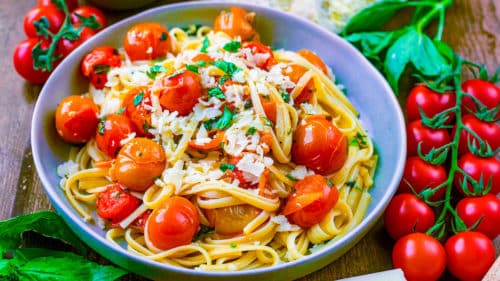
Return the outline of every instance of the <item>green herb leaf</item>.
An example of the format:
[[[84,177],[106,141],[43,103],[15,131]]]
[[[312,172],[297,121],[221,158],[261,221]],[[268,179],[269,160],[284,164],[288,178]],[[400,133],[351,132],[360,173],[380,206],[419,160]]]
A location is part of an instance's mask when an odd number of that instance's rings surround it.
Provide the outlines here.
[[[231,76],[236,73],[242,70],[233,63],[222,60],[218,60],[213,63],[214,66],[220,69],[226,73]]]
[[[387,1],[380,1],[366,7],[359,12],[348,21],[341,33],[345,35],[354,32],[372,30],[376,30],[383,26],[388,20],[394,16],[395,12],[404,7],[409,6],[406,0],[389,0]]]
[[[272,121],[265,117],[264,118],[264,125],[266,126],[273,127],[274,125]]]
[[[229,128],[232,122],[233,116],[233,114],[227,106],[225,104],[223,114],[217,122],[216,124],[216,128],[221,129],[225,129]]]
[[[234,242],[232,242],[229,244],[231,248],[236,248],[237,246],[238,245]]]
[[[126,109],[126,106],[121,107],[117,112],[116,110],[116,114],[120,114],[119,115],[123,113]]]
[[[298,179],[290,173],[289,173],[285,175],[287,176],[286,177],[291,180],[295,181]]]
[[[202,60],[198,60],[200,61],[196,61],[195,64],[196,66],[203,67],[207,65],[207,62]]]
[[[202,26],[201,24],[191,24],[185,27],[182,27],[181,29],[186,32],[187,35],[192,36],[196,35],[198,31]]]
[[[232,41],[228,43],[226,43],[223,47],[223,49],[229,52],[236,53],[241,47],[242,46],[240,41]]]
[[[235,166],[235,165],[227,163],[222,163],[219,168],[221,171],[226,172],[228,170],[234,171],[236,167]]]
[[[200,229],[194,237],[193,236],[193,241],[195,241],[199,240],[204,236],[208,234],[214,233],[215,232],[214,229],[207,226],[203,224],[200,224]]]
[[[210,41],[209,41],[208,37],[205,37],[202,43],[202,46],[200,50],[201,53],[207,53],[207,49],[210,45]]]
[[[209,88],[208,93],[209,97],[215,97],[221,99],[227,98],[220,87]]]
[[[199,73],[198,68],[198,66],[189,64],[186,64],[186,69],[195,73]]]
[[[104,135],[105,131],[105,116],[101,117],[98,124],[98,129],[97,127],[98,132],[100,135]]]
[[[149,70],[149,71],[146,72],[146,74],[149,78],[153,80],[156,78],[157,74],[166,72],[167,70],[164,66],[156,64],[152,66],[151,66]]]
[[[254,135],[256,131],[256,128],[254,127],[250,127],[247,131],[248,134],[250,135]]]
[[[280,93],[282,98],[284,102],[289,102],[290,100],[290,95],[287,91],[283,90],[280,90]]]
[[[162,32],[160,36],[160,41],[164,41],[168,39],[168,33],[164,32]]]
[[[134,95],[133,104],[135,106],[139,106],[137,105],[141,104],[142,100],[143,100],[144,94],[145,93],[142,92],[138,93],[135,97]]]
[[[221,77],[218,83],[220,84],[218,85],[223,85],[227,80],[228,78],[229,80],[229,76],[225,75]]]

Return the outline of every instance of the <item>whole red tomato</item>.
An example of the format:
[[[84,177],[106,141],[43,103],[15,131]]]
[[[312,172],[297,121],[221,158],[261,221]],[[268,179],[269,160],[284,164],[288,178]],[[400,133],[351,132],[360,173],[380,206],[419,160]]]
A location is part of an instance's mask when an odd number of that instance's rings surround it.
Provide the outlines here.
[[[59,54],[63,56],[64,57],[68,56],[71,52],[90,38],[94,35],[95,35],[95,31],[88,27],[84,27],[81,31],[79,38],[75,40],[71,40],[64,38],[61,39],[58,43],[57,49]],[[75,28],[80,28],[77,26],[75,26]]]
[[[84,143],[90,140],[95,134],[99,121],[98,115],[99,111],[98,107],[90,98],[78,95],[72,95],[63,99],[59,104],[56,111],[55,122],[57,131],[63,140],[72,143]]]
[[[491,82],[477,79],[472,79],[466,81],[462,83],[461,87],[463,92],[474,97],[480,101],[486,108],[486,109],[490,110],[496,107],[500,104],[500,88]],[[462,100],[462,109],[464,113],[471,112],[477,112],[477,106],[472,98],[465,96]],[[500,116],[500,110],[496,115],[497,120]]]
[[[146,87],[136,87],[138,88],[131,89],[124,99],[122,105],[123,108],[125,108],[125,113],[130,119],[135,126],[135,128],[139,136],[151,137],[153,135],[148,131],[151,127],[151,116],[152,112],[149,108],[152,106],[150,90]]]
[[[130,136],[128,135],[134,132],[134,127],[130,120],[126,116],[119,114],[109,114],[100,120],[96,134],[96,143],[98,148],[112,158],[115,158],[121,146],[122,146],[121,141]]]
[[[442,94],[431,90],[424,85],[416,85],[410,92],[407,99],[406,104],[406,111],[409,122],[417,120],[422,119],[421,115],[420,110],[422,110],[428,118],[433,118],[437,114],[442,112],[455,106],[456,99],[456,95],[451,92],[447,92]],[[449,115],[449,120],[453,119],[453,115]]]
[[[484,187],[491,181],[491,188],[489,193],[495,195],[500,192],[500,160],[494,156],[484,158],[475,155],[471,153],[467,153],[460,157],[457,163],[458,167],[464,171],[468,175],[477,182],[480,182],[481,176]],[[454,179],[456,187],[463,193],[462,187],[462,183],[464,180],[464,175],[460,173],[456,173],[455,179]],[[473,186],[468,178],[467,180],[467,187],[470,192],[474,192]]]
[[[408,234],[415,232],[425,232],[435,223],[435,215],[431,208],[423,201],[413,194],[404,193],[395,196],[389,204],[384,214],[384,221],[385,227],[390,237],[396,240]]]
[[[107,187],[106,190],[98,194],[96,200],[97,209],[97,213],[100,217],[104,219],[109,219],[113,223],[118,223],[132,213],[140,204],[140,200],[136,197],[132,195],[128,192],[119,184],[112,184]]]
[[[404,273],[405,277],[408,281],[434,281],[439,279],[445,269],[446,263],[446,254],[444,249],[440,242],[431,236],[421,233],[411,233],[399,239],[396,243],[392,252],[392,260],[394,268],[401,268]]]
[[[32,54],[32,50],[39,42],[37,38],[29,38],[24,40],[17,45],[13,55],[13,63],[15,68],[19,75],[29,82],[36,84],[41,84],[45,82],[48,78],[50,76],[50,72],[46,71],[42,71],[34,68],[34,63]],[[42,48],[48,47],[46,43],[42,43]]]
[[[65,17],[63,12],[57,9],[53,6],[37,6],[32,9],[25,15],[24,20],[24,28],[25,34],[29,37],[38,37],[42,36],[38,34],[35,26],[35,22],[46,21],[47,28],[51,33],[56,34],[61,27],[64,21]]]
[[[81,6],[72,11],[71,16],[71,23],[74,24],[81,24],[81,21],[79,17],[89,18],[93,16],[95,17],[96,21],[100,24],[99,28],[94,31],[97,32],[101,30],[107,26],[107,21],[105,16],[103,12],[99,9],[93,6]]]
[[[166,76],[156,81],[154,88],[159,89],[159,100],[163,109],[167,109],[171,112],[177,111],[180,116],[185,116],[192,112],[193,107],[195,106],[202,94],[202,90],[201,79],[199,75],[191,71],[185,71],[172,76]]]
[[[480,232],[486,235],[493,240],[500,234],[500,228],[499,224],[500,220],[500,199],[491,194],[478,197],[470,197],[461,199],[456,207],[457,212],[460,218],[463,220],[467,227],[471,227],[480,221],[474,231]]]
[[[241,8],[237,7],[230,7],[229,12],[223,11],[215,18],[214,25],[214,31],[222,31],[229,35],[233,37],[239,36],[242,41],[259,41],[259,34],[255,30],[252,25],[255,14],[253,13],[248,13]]]
[[[145,23],[140,23],[133,26],[129,29],[125,37],[124,48],[127,54],[131,60],[150,60],[164,57],[172,49],[170,36],[166,27],[165,27],[159,23],[153,22],[149,22]]]
[[[65,0],[64,2],[66,3],[68,10],[69,11],[71,12],[72,11],[78,7],[78,1],[76,0]],[[48,6],[55,7],[51,0],[39,0],[38,5],[39,6]]]
[[[418,193],[427,188],[433,189],[446,181],[448,177],[446,169],[441,165],[433,165],[424,161],[418,156],[412,156],[407,159],[405,165],[403,176],[398,188],[398,192],[403,193],[410,193],[414,192]],[[433,201],[437,201],[443,199],[446,188],[441,188],[429,198]]]
[[[407,156],[414,156],[418,155],[418,148],[419,142],[421,145],[421,151],[424,155],[430,152],[431,148],[438,148],[447,144],[450,143],[450,135],[448,130],[439,128],[435,129],[428,127],[423,124],[421,120],[417,120],[412,122],[408,124],[406,128],[407,140]]]
[[[452,236],[446,241],[445,246],[447,264],[447,268],[453,275],[461,280],[473,281],[477,281],[481,280],[495,260],[495,248],[493,242],[485,235],[479,232],[467,231],[465,232],[461,232]]]
[[[464,126],[468,128],[474,132],[484,141],[490,146],[493,151],[494,151],[500,147],[500,124],[496,122],[489,122],[478,119],[477,117],[471,114],[467,114],[462,117],[462,122]],[[469,152],[468,142],[474,140],[474,137],[464,129],[461,132],[459,143],[459,155],[463,155],[464,153]],[[452,135],[455,135],[456,129],[456,124],[455,126]],[[479,144],[476,139],[477,148]]]

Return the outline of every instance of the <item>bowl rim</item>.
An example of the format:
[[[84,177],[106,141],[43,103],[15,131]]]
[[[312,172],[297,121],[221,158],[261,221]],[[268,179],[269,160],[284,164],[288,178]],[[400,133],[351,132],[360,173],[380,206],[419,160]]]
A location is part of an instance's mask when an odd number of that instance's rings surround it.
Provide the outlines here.
[[[73,222],[78,229],[83,231],[101,246],[115,253],[139,263],[143,263],[149,266],[188,275],[195,275],[201,277],[232,277],[248,275],[257,275],[290,268],[304,263],[308,263],[314,260],[327,258],[333,250],[341,250],[343,245],[359,241],[373,226],[381,216],[383,211],[396,191],[400,179],[402,175],[406,153],[406,136],[401,136],[402,145],[399,150],[396,169],[387,190],[370,213],[366,213],[361,222],[343,236],[334,242],[321,248],[316,251],[297,260],[263,268],[235,271],[203,271],[173,266],[147,259],[129,252],[124,248],[113,245],[102,236],[89,228],[88,223],[83,220],[64,199],[56,193],[57,188],[52,186],[47,175],[41,172],[42,161],[37,143],[40,143],[40,138],[44,138],[44,134],[40,133],[41,128],[36,126],[38,124],[37,119],[43,116],[38,102],[45,99],[49,94],[46,86],[56,82],[54,73],[62,71],[62,67],[58,67],[45,84],[37,100],[33,114],[31,129],[31,143],[34,163],[44,189],[57,211],[64,213],[63,218],[72,220],[67,222],[70,226]],[[279,10],[254,4],[242,3],[233,3],[222,1],[196,1],[192,2],[177,3],[164,5],[143,11],[139,13],[116,22],[97,34],[78,48],[83,49],[92,42],[111,33],[120,26],[170,10],[188,10],[192,8],[206,8],[238,6],[253,11],[265,11],[268,16],[277,15],[288,18],[300,24],[316,30],[320,36],[328,37],[344,47],[353,49],[352,56],[380,81],[389,96],[389,108],[395,108],[398,116],[399,131],[405,132],[404,119],[400,106],[392,90],[386,80],[370,62],[357,50],[353,46],[336,34],[304,18]],[[64,65],[66,60],[59,65]]]

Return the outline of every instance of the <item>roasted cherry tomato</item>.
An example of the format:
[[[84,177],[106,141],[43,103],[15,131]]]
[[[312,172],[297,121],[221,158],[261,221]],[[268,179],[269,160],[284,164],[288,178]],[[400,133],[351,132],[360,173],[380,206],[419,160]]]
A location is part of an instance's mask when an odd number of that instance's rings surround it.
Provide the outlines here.
[[[292,148],[292,156],[293,160],[296,164],[303,165],[322,175],[329,175],[339,170],[344,164],[347,158],[347,138],[334,126],[332,122],[327,120],[325,116],[322,115],[306,116],[298,125],[293,137],[294,141]]]
[[[147,131],[151,128],[151,114],[152,114],[150,109],[152,105],[151,99],[151,95],[149,89],[145,87],[139,87],[133,89],[129,91],[123,102],[122,106],[125,110],[125,114],[132,122],[135,126],[135,129],[139,136],[149,137],[153,135]]]
[[[408,193],[404,193],[395,196],[389,204],[384,214],[384,225],[390,237],[396,240],[408,234],[415,232],[419,232],[423,233],[433,226],[435,221],[435,215],[431,208],[423,201],[413,194]]]
[[[257,208],[247,204],[237,205],[226,207],[219,208],[215,209],[204,209],[204,212],[210,224],[210,226],[214,227],[216,233],[223,235],[232,235],[242,233],[245,226],[255,218],[259,214],[261,210]]]
[[[148,138],[134,138],[122,146],[110,171],[110,175],[113,180],[132,190],[141,192],[144,191],[153,184],[154,180],[161,175],[166,166],[166,156],[163,147],[159,144]]]
[[[493,83],[487,81],[475,79],[464,81],[461,86],[463,92],[474,97],[485,106],[487,110],[495,109],[500,103],[500,88]],[[473,99],[465,95],[462,101],[462,109],[464,113],[471,112],[476,112],[479,105],[475,103]],[[496,119],[500,118],[500,109],[495,116]]]
[[[224,32],[232,37],[239,36],[242,41],[260,41],[259,34],[255,30],[252,25],[256,13],[248,13],[244,10],[238,7],[230,7],[229,12],[223,11],[216,17],[214,24],[214,31],[220,31]]]
[[[485,142],[490,146],[493,151],[497,150],[500,146],[500,124],[496,122],[489,122],[478,119],[477,117],[471,114],[467,114],[462,117],[462,122],[464,126],[468,128],[474,132]],[[473,137],[470,133],[463,129],[461,132],[459,143],[459,155],[462,155],[470,151],[468,144],[470,142],[476,141],[476,147],[480,148],[478,140]],[[453,135],[455,135],[456,129],[456,124],[453,131]]]
[[[254,184],[246,179],[244,176],[243,172],[236,167],[233,171],[229,170],[227,171],[233,178],[238,180],[239,184],[239,186],[246,189],[250,188],[252,189],[257,188],[257,184]],[[228,160],[229,164],[236,166],[241,159],[241,157],[233,157]]]
[[[435,129],[425,126],[420,120],[412,122],[408,124],[406,128],[407,140],[407,156],[414,156],[418,155],[418,148],[419,142],[421,145],[421,151],[424,155],[430,152],[432,148],[436,149],[449,143],[450,143],[450,135],[448,130],[439,128]]]
[[[16,47],[13,56],[13,63],[16,70],[21,77],[30,82],[36,84],[43,84],[49,77],[51,72],[39,70],[34,68],[34,63],[32,54],[32,50],[39,42],[37,38],[28,38],[19,43]],[[42,40],[42,49],[48,48],[48,44]]]
[[[260,95],[260,101],[265,113],[266,117],[275,124],[276,124],[277,109],[276,105],[276,101],[275,101],[273,96],[271,95]]]
[[[320,222],[336,204],[338,200],[338,189],[320,175],[310,175],[299,181],[295,185],[295,192],[291,193],[288,198],[285,206],[282,212],[291,222],[305,228],[310,227]]]
[[[407,159],[405,165],[403,176],[398,188],[398,193],[413,193],[411,192],[419,193],[425,189],[428,188],[434,189],[447,180],[448,174],[445,168],[441,165],[435,165],[428,163],[417,156],[412,156]],[[439,188],[430,199],[432,201],[437,201],[443,199],[446,188]]]
[[[68,9],[70,12],[77,8],[78,6],[78,1],[76,0],[64,0]],[[39,6],[48,6],[56,8],[56,7],[52,2],[52,0],[39,0],[38,5]]]
[[[461,232],[452,236],[446,241],[445,246],[447,265],[449,272],[461,280],[474,281],[480,281],[486,273],[495,260],[495,248],[493,242],[488,237],[481,233],[472,231],[467,231],[465,232]]]
[[[289,78],[293,83],[297,84],[301,77],[307,72],[306,68],[300,65],[293,64],[283,69],[283,74],[289,77]],[[316,90],[315,91],[314,83],[312,79],[310,79],[301,92],[294,99],[294,104],[299,104],[310,100]],[[286,91],[290,93],[293,91],[293,88],[290,88]]]
[[[309,50],[305,49],[302,49],[297,52],[297,53],[319,69],[326,75],[328,74],[328,70],[326,65],[320,57],[315,53]]]
[[[86,55],[82,61],[81,65],[81,69],[84,76],[89,77],[91,83],[95,88],[100,89],[104,88],[107,81],[107,73],[111,67],[119,67],[121,63],[120,57],[117,49],[107,46],[101,46],[96,48]]]
[[[254,65],[248,65],[251,67],[257,67],[261,69],[268,70],[276,63],[273,53],[270,47],[263,44],[259,42],[253,41],[247,41],[242,44],[242,49],[250,49],[249,53],[243,51],[244,57],[245,59],[254,63]],[[251,56],[251,58],[248,57]]]
[[[56,34],[61,27],[64,21],[65,17],[63,12],[59,10],[52,6],[38,6],[28,11],[24,18],[24,30],[27,36],[31,38],[42,37],[42,36],[38,34],[35,26],[35,22],[40,22],[44,18],[48,24],[48,29],[51,33]]]
[[[56,130],[63,140],[72,143],[84,143],[90,140],[95,134],[99,121],[98,114],[99,110],[95,103],[90,98],[78,95],[73,95],[65,98],[60,102],[56,110],[55,122],[56,124]]]
[[[478,197],[470,197],[461,199],[457,205],[456,210],[459,216],[469,228],[473,226],[478,222],[480,222],[474,230],[475,231],[480,232],[488,236],[492,240],[496,238],[500,233],[500,229],[499,225],[500,219],[500,199],[491,194]]]
[[[406,101],[406,111],[409,122],[418,120],[424,118],[421,116],[420,109],[424,112],[426,117],[431,118],[440,113],[455,106],[456,99],[456,95],[452,92],[440,93],[434,91],[428,88],[424,85],[416,85],[410,92]],[[450,114],[447,124],[453,119],[454,115]]]
[[[121,141],[127,138],[130,134],[134,132],[134,126],[131,122],[126,116],[119,114],[109,114],[100,120],[96,134],[96,141],[98,148],[112,158],[115,158],[121,146]]]
[[[491,182],[491,188],[489,193],[495,195],[500,192],[500,160],[494,156],[483,158],[470,153],[466,153],[458,159],[457,166],[460,168],[476,182],[479,183],[482,177],[483,188],[486,188],[489,182]],[[455,184],[461,193],[464,193],[462,189],[462,184],[464,181],[464,175],[460,173],[455,173]],[[473,185],[467,176],[467,188],[470,193],[474,191]]]
[[[105,16],[103,12],[99,9],[93,6],[81,6],[72,11],[71,16],[71,23],[74,24],[81,24],[81,22],[80,17],[89,18],[93,16],[95,20],[101,25],[94,31],[97,32],[101,30],[107,26],[107,21]]]
[[[446,266],[446,253],[440,242],[431,236],[419,232],[409,234],[399,239],[394,246],[392,253],[392,260],[394,268],[401,268],[407,281],[437,281],[444,271]]]
[[[202,87],[199,75],[189,70],[173,75],[164,77],[156,81],[153,88],[160,90],[155,93],[159,94],[159,100],[162,108],[171,111],[169,112],[177,111],[180,116],[185,116],[192,112],[193,107],[195,106],[202,94]]]
[[[153,211],[146,224],[145,233],[147,246],[151,248],[161,250],[167,250],[179,246],[189,244],[198,230],[199,226],[199,216],[196,208],[190,201],[183,197],[174,196],[162,202],[160,206]]]
[[[130,225],[130,227],[141,232],[142,233],[144,233],[146,224],[148,219],[152,212],[152,210],[147,210],[143,213],[133,221]]]
[[[57,49],[59,54],[65,57],[67,56],[75,49],[94,35],[95,35],[95,31],[88,27],[84,27],[81,32],[79,38],[75,40],[71,40],[64,38],[61,39],[58,43]],[[75,26],[75,28],[80,28],[77,26]]]
[[[172,49],[170,36],[167,29],[159,23],[149,22],[147,23],[140,23],[135,25],[129,29],[126,35],[124,43],[124,47],[127,54],[131,60],[151,60],[163,57]]]
[[[124,190],[124,188],[119,184],[113,184],[108,186],[107,186],[106,190],[98,194],[96,200],[97,209],[97,213],[101,218],[110,220],[112,224],[114,223],[118,223],[129,215],[139,206],[141,201],[136,197]]]

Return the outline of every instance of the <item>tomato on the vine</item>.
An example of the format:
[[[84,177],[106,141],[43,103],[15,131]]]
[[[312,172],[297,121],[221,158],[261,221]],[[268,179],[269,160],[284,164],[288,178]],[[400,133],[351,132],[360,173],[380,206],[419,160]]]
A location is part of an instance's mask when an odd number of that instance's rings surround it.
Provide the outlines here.
[[[128,30],[125,37],[124,46],[125,51],[132,61],[139,60],[151,60],[163,57],[172,49],[170,36],[166,27],[165,27],[159,23],[153,22],[148,22],[146,23],[140,23],[133,26]]]
[[[120,57],[117,49],[107,46],[101,46],[94,49],[84,57],[81,63],[81,69],[84,76],[89,78],[91,83],[95,88],[100,89],[104,88],[107,81],[107,73],[111,67],[119,67],[121,63]]]
[[[496,156],[484,157],[480,157],[470,153],[466,153],[460,157],[456,165],[461,169],[477,183],[478,183],[482,180],[484,189],[491,182],[491,188],[489,193],[495,195],[500,192],[500,160]],[[471,179],[458,172],[455,175],[455,184],[461,193],[464,193],[462,189],[462,184],[466,178],[467,181],[467,188],[470,193],[474,191],[473,185]]]
[[[446,169],[441,165],[435,165],[428,163],[420,158],[419,156],[411,156],[406,161],[402,179],[399,185],[398,190],[399,193],[410,193],[414,192],[419,193],[427,188],[434,189],[446,181],[448,177]],[[439,188],[429,199],[432,201],[437,201],[443,199],[445,192],[445,188]]]
[[[497,150],[500,146],[500,124],[493,122],[489,122],[481,120],[475,116],[471,114],[467,114],[462,117],[462,121],[463,125],[469,129],[477,134],[484,142],[490,146],[493,151]],[[469,148],[468,143],[474,140],[476,141],[476,146],[479,147],[479,143],[465,128],[461,132],[459,143],[459,155],[462,155],[470,151]],[[455,135],[456,129],[456,124],[455,126],[452,135]]]
[[[59,30],[63,24],[65,18],[64,13],[53,6],[37,6],[32,9],[25,15],[24,20],[24,30],[26,35],[30,38],[42,37],[37,31],[35,24],[35,22],[43,22],[43,26],[45,26],[51,33],[56,34]]]
[[[224,32],[232,37],[239,36],[242,41],[260,41],[259,34],[255,30],[252,25],[254,19],[255,13],[248,13],[241,8],[237,7],[229,7],[229,12],[223,11],[216,17],[213,27],[216,32],[220,31]]]
[[[328,175],[337,171],[342,168],[347,158],[347,138],[336,126],[323,115],[313,115],[311,116],[306,116],[298,125],[293,137],[294,142],[292,146],[292,157],[294,162],[300,165],[304,165],[309,168],[322,175]]]
[[[466,81],[462,83],[461,87],[463,92],[468,94],[472,96],[478,100],[489,110],[496,108],[500,103],[500,88],[491,82],[477,79],[472,79]],[[464,96],[462,103],[462,109],[464,113],[471,112],[477,112],[477,105],[471,97]],[[495,118],[500,118],[500,109],[496,114]]]
[[[55,123],[57,132],[61,137],[64,140],[71,143],[84,143],[90,140],[95,134],[99,121],[98,115],[99,111],[98,107],[90,98],[78,95],[73,95],[65,98],[60,102],[56,110]]]
[[[394,268],[401,268],[404,273],[405,277],[408,281],[437,281],[444,271],[446,266],[446,254],[444,249],[440,242],[431,236],[419,232],[406,235],[398,240],[395,245],[392,252],[392,260]]]
[[[452,236],[446,241],[445,246],[447,265],[449,272],[461,280],[473,281],[477,281],[481,280],[495,260],[495,248],[493,242],[485,235],[479,232],[469,231],[465,231]]]
[[[79,38],[75,40],[71,40],[64,38],[63,38],[59,41],[58,42],[57,49],[58,53],[64,57],[68,56],[72,51],[89,39],[94,35],[95,35],[95,31],[88,27],[85,27],[81,30]],[[74,27],[77,29],[80,27],[76,26]]]
[[[274,55],[270,47],[263,44],[259,42],[253,41],[247,41],[242,44],[242,49],[249,49],[250,53],[253,58],[249,61],[253,61],[255,64],[255,66],[261,69],[269,70],[276,62],[274,58]],[[249,59],[247,54],[243,53],[244,59]]]
[[[318,68],[326,75],[328,74],[328,70],[326,65],[322,59],[315,53],[307,49],[302,49],[297,52],[297,54],[298,54],[304,58],[309,62]]]
[[[109,219],[113,223],[118,223],[129,215],[138,207],[140,203],[139,199],[128,192],[124,190],[123,186],[119,184],[113,184],[108,186],[107,186],[106,190],[98,194],[96,198],[97,213],[100,217],[104,219]]]
[[[180,116],[185,116],[192,112],[193,107],[195,106],[202,94],[201,76],[191,71],[187,70],[173,75],[163,77],[155,82],[153,89],[158,89],[158,91],[153,90],[153,93],[159,95],[159,101],[163,109],[167,109],[171,112],[177,111]]]
[[[75,9],[78,7],[78,0],[64,0],[64,2],[65,2],[69,12],[73,11]],[[52,0],[39,0],[38,5],[39,6],[45,6],[56,7],[52,2]]]
[[[178,196],[173,196],[168,199],[163,201],[153,212],[148,218],[145,229],[146,242],[149,248],[163,250],[167,250],[172,248],[190,243],[198,230],[199,226],[199,216],[196,207],[186,198]]]
[[[134,132],[134,127],[130,120],[126,116],[119,114],[109,114],[102,118],[99,123],[96,133],[96,143],[98,148],[112,158],[115,158],[121,145],[121,141],[127,138],[130,134]]]
[[[136,87],[138,88],[131,89],[125,97],[123,101],[122,106],[125,110],[125,115],[134,123],[136,131],[139,136],[151,137],[153,135],[148,131],[151,126],[151,115],[152,113],[150,109],[152,105],[151,98],[151,93],[147,87]]]
[[[13,63],[15,68],[19,75],[29,82],[36,84],[41,84],[45,82],[48,78],[50,76],[50,72],[34,68],[34,62],[32,54],[32,50],[40,41],[36,38],[29,38],[20,42],[16,47],[13,56]],[[42,49],[48,48],[48,45],[46,41],[42,41]]]
[[[394,196],[384,213],[384,225],[390,237],[396,240],[408,234],[415,232],[425,232],[434,225],[435,217],[433,210],[423,201],[413,194],[405,193]]]
[[[406,101],[406,111],[409,122],[417,120],[422,119],[421,115],[420,110],[422,110],[428,118],[432,118],[436,115],[446,110],[454,107],[456,102],[456,95],[451,92],[439,93],[434,91],[430,89],[424,85],[416,85],[410,92]],[[448,118],[449,122],[453,118],[454,114],[450,114]]]
[[[240,205],[236,205],[214,209],[205,209],[203,210],[210,224],[215,230],[216,233],[224,235],[233,235],[238,234],[243,232],[244,227],[258,215],[261,211],[261,210],[251,205],[247,204]]]
[[[89,18],[93,16],[100,25],[100,27],[94,31],[97,32],[101,30],[107,26],[107,20],[103,12],[99,9],[93,6],[81,6],[72,11],[71,16],[71,23],[74,24],[81,24],[81,22],[80,17]]]
[[[419,142],[421,145],[421,151],[424,155],[430,152],[432,148],[436,149],[450,143],[450,135],[447,129],[439,128],[434,129],[426,126],[422,123],[422,120],[418,120],[412,122],[408,124],[406,128],[407,140],[407,156],[414,156],[418,155],[418,148]]]
[[[500,228],[499,224],[500,220],[500,199],[491,194],[478,197],[470,197],[461,199],[456,206],[456,210],[459,216],[468,228],[473,226],[479,222],[474,231],[480,232],[486,235],[493,240],[500,234]]]

